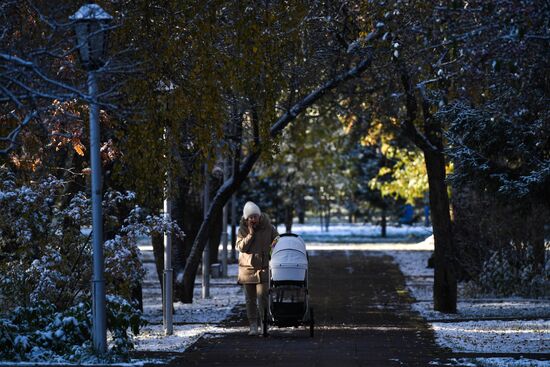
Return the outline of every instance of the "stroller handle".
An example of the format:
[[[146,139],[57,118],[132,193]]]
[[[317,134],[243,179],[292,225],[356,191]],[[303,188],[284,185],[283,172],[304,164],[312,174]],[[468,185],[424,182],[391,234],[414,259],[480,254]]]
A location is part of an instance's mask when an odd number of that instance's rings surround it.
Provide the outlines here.
[[[289,233],[285,233],[278,236],[280,237],[300,237],[296,234],[292,233],[288,232]]]

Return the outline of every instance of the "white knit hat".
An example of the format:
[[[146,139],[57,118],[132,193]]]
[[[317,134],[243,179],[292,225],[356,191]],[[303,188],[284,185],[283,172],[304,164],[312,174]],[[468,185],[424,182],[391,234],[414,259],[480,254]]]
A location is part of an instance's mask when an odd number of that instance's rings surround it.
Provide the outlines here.
[[[254,214],[261,215],[261,212],[259,207],[254,203],[250,201],[248,201],[245,205],[243,209],[243,217],[246,219],[250,218],[248,217]]]

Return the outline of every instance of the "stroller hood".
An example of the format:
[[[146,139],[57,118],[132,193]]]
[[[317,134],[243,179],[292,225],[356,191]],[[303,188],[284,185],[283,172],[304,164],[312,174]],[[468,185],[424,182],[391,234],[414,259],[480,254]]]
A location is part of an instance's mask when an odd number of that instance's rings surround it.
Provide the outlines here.
[[[282,235],[274,248],[271,256],[270,267],[272,271],[273,280],[295,280],[304,281],[308,263],[307,254],[304,241],[299,236],[286,234],[287,235]]]
[[[279,240],[273,250],[272,254],[272,258],[276,257],[277,253],[287,250],[291,250],[302,253],[305,258],[306,254],[306,247],[305,243],[302,238],[296,235],[287,233],[280,236]]]

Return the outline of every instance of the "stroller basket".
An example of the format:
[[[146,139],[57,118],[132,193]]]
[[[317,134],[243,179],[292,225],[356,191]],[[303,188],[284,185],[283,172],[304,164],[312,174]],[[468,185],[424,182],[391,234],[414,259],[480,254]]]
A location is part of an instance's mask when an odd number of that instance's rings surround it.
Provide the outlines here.
[[[272,305],[272,313],[275,317],[275,321],[274,324],[278,326],[297,326],[301,321],[306,310],[306,306],[304,302],[291,303],[273,302]]]
[[[273,287],[286,286],[290,286],[305,287],[306,285],[304,281],[286,280],[281,280],[277,281],[272,281],[271,284]]]
[[[276,321],[275,324],[279,326],[293,326],[298,325],[303,318],[307,308],[306,297],[307,299],[307,290],[299,285],[286,285],[272,288],[271,297],[271,311]]]

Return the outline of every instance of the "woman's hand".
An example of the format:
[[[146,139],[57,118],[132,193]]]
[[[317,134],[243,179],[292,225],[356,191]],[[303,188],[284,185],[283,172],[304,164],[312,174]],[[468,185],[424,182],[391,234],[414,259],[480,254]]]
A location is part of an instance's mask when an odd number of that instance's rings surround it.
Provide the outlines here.
[[[256,225],[259,223],[260,217],[258,214],[253,214],[248,217],[247,222],[248,230],[250,235],[254,235]]]
[[[254,232],[255,224],[253,223],[249,220],[247,223],[248,226],[248,230],[250,235],[254,235]]]

